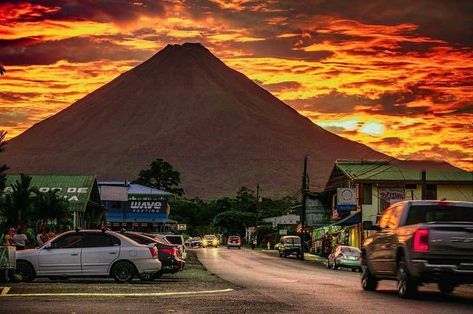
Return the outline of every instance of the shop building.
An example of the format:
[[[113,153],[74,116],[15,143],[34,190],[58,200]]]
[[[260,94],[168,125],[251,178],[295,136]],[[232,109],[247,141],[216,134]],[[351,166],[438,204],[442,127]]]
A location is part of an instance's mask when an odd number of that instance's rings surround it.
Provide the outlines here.
[[[165,232],[173,229],[177,222],[169,219],[170,207],[170,203],[174,198],[174,194],[154,188],[132,183],[128,181],[100,181],[98,183],[102,204],[106,209],[106,219],[108,227],[114,230],[120,230],[122,229],[146,232]]]
[[[103,219],[103,209],[100,204],[100,196],[95,175],[28,175],[31,179],[31,186],[40,192],[45,193],[51,191],[57,191],[58,196],[62,197],[69,202],[69,209],[74,228],[79,227],[83,228],[90,227],[98,227]],[[7,174],[4,192],[6,194],[13,192],[12,185],[21,179],[21,174]]]
[[[363,221],[377,222],[377,218],[393,203],[404,200],[435,199],[442,199],[464,201],[473,201],[473,173],[455,167],[445,162],[433,161],[407,161],[393,160],[389,161],[347,160],[337,160],[324,190],[332,194],[331,224],[342,226],[348,229],[348,244],[361,247],[363,234],[361,225]]]

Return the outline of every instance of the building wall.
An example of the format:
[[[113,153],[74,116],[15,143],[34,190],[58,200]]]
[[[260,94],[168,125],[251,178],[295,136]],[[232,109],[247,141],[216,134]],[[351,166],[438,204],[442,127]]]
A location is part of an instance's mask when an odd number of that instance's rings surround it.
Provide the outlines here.
[[[473,183],[468,185],[437,185],[437,199],[447,198],[447,200],[462,201],[473,201]],[[374,223],[376,223],[377,216],[380,203],[378,196],[379,192],[378,187],[373,183],[372,190],[372,204],[362,204],[362,221],[370,220]],[[417,183],[416,189],[414,190],[405,189],[405,200],[420,200],[422,194],[421,185]],[[400,186],[404,188],[404,185]]]

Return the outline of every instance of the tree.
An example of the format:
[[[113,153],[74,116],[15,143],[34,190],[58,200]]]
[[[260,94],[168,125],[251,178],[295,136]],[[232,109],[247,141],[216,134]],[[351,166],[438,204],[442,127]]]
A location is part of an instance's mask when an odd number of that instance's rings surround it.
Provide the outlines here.
[[[69,202],[63,198],[58,195],[58,191],[56,190],[54,191],[49,191],[44,193],[37,191],[32,192],[35,194],[33,202],[34,207],[33,214],[38,223],[43,224],[49,222],[47,221],[56,220],[58,224],[62,224],[66,218],[68,213],[69,206]]]
[[[179,171],[174,170],[171,164],[162,159],[157,159],[151,163],[148,169],[140,171],[138,179],[133,182],[147,186],[152,187],[172,193],[180,196],[184,194],[184,192],[180,185],[181,184]]]
[[[237,191],[237,194],[236,198],[237,202],[238,210],[249,212],[256,212],[257,209],[256,204],[256,198],[254,194],[254,191],[244,186],[243,186]]]
[[[11,185],[13,191],[5,196],[5,203],[2,210],[3,214],[7,219],[7,223],[11,225],[20,225],[26,222],[30,222],[33,217],[32,212],[33,206],[33,200],[32,196],[36,189],[31,186],[32,177],[26,175],[21,173],[20,179]]]
[[[2,165],[0,165],[0,199],[1,197],[5,187],[6,180],[6,176],[4,172],[9,168],[4,164]],[[6,144],[5,139],[7,132],[2,130],[0,130],[0,153],[6,150],[5,149]]]
[[[6,73],[6,69],[1,65],[0,66],[0,75],[4,75]]]
[[[218,227],[218,229],[227,233],[232,233],[245,234],[245,227],[254,225],[256,221],[256,214],[254,213],[245,212],[239,211],[232,210],[223,212],[215,216],[212,223],[214,226]]]

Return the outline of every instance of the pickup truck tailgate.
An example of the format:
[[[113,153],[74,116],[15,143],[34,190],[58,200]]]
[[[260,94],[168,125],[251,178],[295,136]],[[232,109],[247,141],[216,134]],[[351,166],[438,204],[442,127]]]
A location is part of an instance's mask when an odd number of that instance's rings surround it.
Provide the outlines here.
[[[429,231],[430,229],[429,236],[430,248],[429,252],[434,254],[437,253],[443,255],[469,256],[473,258],[473,223],[448,223],[444,224],[438,223],[427,224]]]

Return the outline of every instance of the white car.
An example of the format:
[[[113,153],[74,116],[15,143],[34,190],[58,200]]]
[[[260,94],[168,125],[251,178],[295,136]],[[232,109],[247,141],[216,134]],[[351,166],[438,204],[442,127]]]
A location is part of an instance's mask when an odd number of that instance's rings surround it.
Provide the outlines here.
[[[158,252],[154,245],[149,246],[140,244],[116,232],[96,230],[81,230],[66,232],[49,241],[39,248],[20,251],[16,253],[17,272],[21,275],[24,281],[29,282],[38,277],[67,277],[94,276],[111,276],[118,282],[122,283],[131,281],[134,276],[143,276],[159,272],[161,268],[161,263],[158,258]]]

